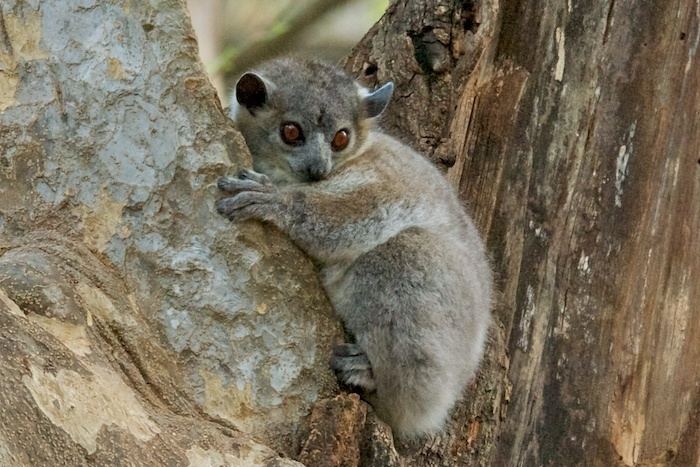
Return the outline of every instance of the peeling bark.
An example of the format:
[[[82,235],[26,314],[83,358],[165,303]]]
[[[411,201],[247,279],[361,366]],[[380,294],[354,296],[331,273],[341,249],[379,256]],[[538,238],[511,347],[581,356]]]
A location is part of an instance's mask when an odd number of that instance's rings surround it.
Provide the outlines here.
[[[349,395],[340,395],[333,399],[319,402],[313,409],[308,420],[308,433],[304,436],[306,440],[298,458],[302,463],[319,467],[329,466],[358,467],[360,459],[360,437],[366,421],[367,411],[367,405],[361,402],[359,396],[355,394]]]

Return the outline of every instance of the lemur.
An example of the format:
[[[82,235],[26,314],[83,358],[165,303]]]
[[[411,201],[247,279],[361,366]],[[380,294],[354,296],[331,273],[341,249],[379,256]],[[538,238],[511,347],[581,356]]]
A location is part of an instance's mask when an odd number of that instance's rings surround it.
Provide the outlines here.
[[[244,170],[235,177],[222,177],[217,186],[229,195],[217,201],[218,211],[233,221],[256,219],[276,226],[317,263],[326,293],[353,341],[335,347],[330,363],[341,383],[359,389],[378,414],[400,437],[413,438],[439,432],[456,401],[478,368],[491,318],[490,309],[492,275],[481,237],[453,190],[439,170],[409,146],[381,131],[375,123],[392,97],[393,85],[390,81],[372,92],[361,86],[341,70],[321,62],[286,58],[271,61],[239,77],[232,100],[231,115],[252,153],[254,170]]]

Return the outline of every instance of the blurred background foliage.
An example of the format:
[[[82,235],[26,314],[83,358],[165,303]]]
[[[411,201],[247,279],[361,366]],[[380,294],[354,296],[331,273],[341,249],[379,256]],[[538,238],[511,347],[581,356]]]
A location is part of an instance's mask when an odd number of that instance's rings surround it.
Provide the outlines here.
[[[223,103],[227,105],[228,93],[240,74],[260,62],[279,55],[288,54],[320,58],[335,63],[343,58],[381,16],[388,6],[389,0],[187,0],[188,5],[199,44],[202,59]]]

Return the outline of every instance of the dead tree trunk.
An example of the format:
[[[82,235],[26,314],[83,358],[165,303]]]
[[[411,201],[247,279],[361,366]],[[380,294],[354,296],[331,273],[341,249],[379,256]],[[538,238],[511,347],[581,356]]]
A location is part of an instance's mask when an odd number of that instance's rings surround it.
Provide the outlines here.
[[[499,322],[484,372],[453,423],[454,438],[434,456],[413,456],[418,464],[456,465],[475,461],[487,465],[700,465],[700,159],[700,3],[696,1],[658,2],[608,1],[429,1],[394,1],[385,16],[361,42],[348,60],[348,69],[372,84],[393,78],[397,85],[397,98],[384,125],[442,165],[478,221],[492,255],[501,294],[494,309]]]

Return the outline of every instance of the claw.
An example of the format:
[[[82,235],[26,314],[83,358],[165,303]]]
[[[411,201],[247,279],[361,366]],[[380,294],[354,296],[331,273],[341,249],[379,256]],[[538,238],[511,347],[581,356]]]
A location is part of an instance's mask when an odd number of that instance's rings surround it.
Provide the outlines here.
[[[230,183],[230,179],[227,177],[221,177],[217,182],[217,187],[221,190],[226,190]]]
[[[218,213],[224,214],[225,213],[225,209],[226,203],[224,202],[228,199],[227,198],[224,198],[217,200],[215,204]]]
[[[220,190],[230,193],[236,193],[248,191],[259,192],[272,192],[272,185],[266,185],[258,181],[248,177],[242,178],[223,177],[218,180],[217,185]]]
[[[244,169],[238,172],[238,178],[242,180],[250,180],[258,183],[264,185],[270,185],[271,183],[269,179],[266,175],[259,173],[249,169]]]
[[[251,179],[252,181],[253,177],[251,175],[251,171],[247,169],[242,169],[244,170],[239,171],[238,176],[239,179]]]

